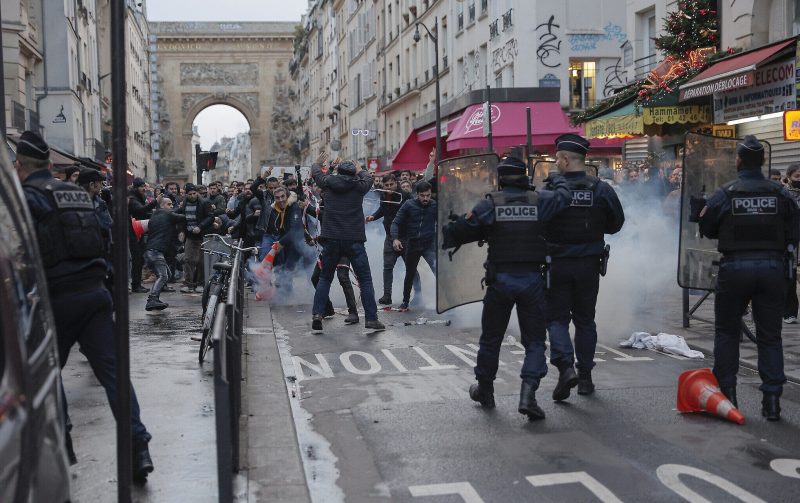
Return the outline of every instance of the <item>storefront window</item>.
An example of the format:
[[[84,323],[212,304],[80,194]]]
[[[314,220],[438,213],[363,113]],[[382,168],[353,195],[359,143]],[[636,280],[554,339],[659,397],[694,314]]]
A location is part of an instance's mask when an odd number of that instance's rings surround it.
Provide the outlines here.
[[[570,109],[584,109],[590,107],[595,104],[596,95],[595,91],[596,69],[596,63],[592,61],[578,61],[570,60],[570,94],[571,98]]]

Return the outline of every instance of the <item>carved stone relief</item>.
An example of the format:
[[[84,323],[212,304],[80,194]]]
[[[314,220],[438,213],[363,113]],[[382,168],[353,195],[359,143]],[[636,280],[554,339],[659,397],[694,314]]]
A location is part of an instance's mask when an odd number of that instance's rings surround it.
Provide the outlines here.
[[[230,98],[241,102],[249,106],[255,115],[259,115],[259,97],[258,93],[232,93],[218,92],[213,94],[207,93],[181,93],[182,103],[182,110],[185,114],[198,103],[212,96],[217,100],[224,101]]]
[[[186,86],[196,85],[198,86],[207,85],[216,86],[257,85],[258,81],[258,65],[250,63],[181,63],[180,70],[181,85]]]

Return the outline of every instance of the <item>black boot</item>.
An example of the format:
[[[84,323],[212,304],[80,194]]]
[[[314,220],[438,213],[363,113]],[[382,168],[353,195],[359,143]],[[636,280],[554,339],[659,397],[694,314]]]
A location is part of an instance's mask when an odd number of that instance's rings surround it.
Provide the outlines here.
[[[560,375],[556,386],[553,391],[552,398],[556,401],[562,401],[566,399],[570,396],[570,389],[578,385],[578,377],[573,367],[570,366],[560,371]]]
[[[65,432],[65,442],[68,459],[70,466],[77,464],[78,460],[74,451],[72,440],[69,432]]]
[[[471,385],[469,389],[469,395],[472,400],[480,403],[483,408],[491,409],[495,408],[494,392],[492,383],[486,383],[488,382],[480,383]]]
[[[392,303],[391,293],[384,293],[384,294],[378,301],[379,304],[384,305],[391,305]]]
[[[595,387],[592,381],[591,375],[591,371],[583,370],[579,370],[578,375],[578,388],[577,393],[580,395],[589,395],[595,392]]]
[[[161,301],[160,300],[158,295],[149,295],[145,309],[146,311],[161,310],[168,308],[168,304]]]
[[[775,394],[770,394],[764,393],[762,400],[762,415],[769,421],[779,421],[781,408],[780,409],[779,395]]]
[[[520,414],[527,415],[530,421],[545,419],[545,412],[538,406],[535,396],[535,394],[537,387],[525,382],[523,382],[521,386],[520,399],[518,409]]]
[[[336,313],[332,304],[329,300],[326,305],[325,312],[323,316],[325,318],[327,318],[334,317]]]
[[[132,452],[133,457],[132,462],[132,469],[134,481],[140,484],[146,482],[148,474],[154,471],[154,467],[150,455],[147,442],[135,441],[134,440]]]
[[[724,388],[720,388],[722,392],[728,400],[732,403],[734,407],[738,408],[737,398],[736,391],[736,387],[728,387]]]
[[[359,317],[357,312],[350,312],[346,318],[345,318],[344,322],[349,325],[352,324],[358,324],[359,322]]]

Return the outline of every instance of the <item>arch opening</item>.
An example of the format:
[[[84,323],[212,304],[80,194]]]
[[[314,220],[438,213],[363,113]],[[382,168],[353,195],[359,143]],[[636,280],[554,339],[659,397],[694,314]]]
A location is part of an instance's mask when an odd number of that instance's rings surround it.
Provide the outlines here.
[[[204,151],[214,151],[219,152],[215,170],[203,172],[203,183],[207,184],[213,181],[220,181],[225,184],[235,181],[244,181],[252,176],[252,156],[251,121],[243,111],[232,105],[225,103],[212,103],[204,106],[197,112],[192,121],[191,136],[192,165],[195,165],[197,145]]]

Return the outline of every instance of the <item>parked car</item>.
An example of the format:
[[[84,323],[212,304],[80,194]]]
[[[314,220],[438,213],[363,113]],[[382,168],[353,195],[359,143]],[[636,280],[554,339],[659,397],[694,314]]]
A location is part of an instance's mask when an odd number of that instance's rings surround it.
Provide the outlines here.
[[[70,477],[65,449],[63,412],[60,406],[60,370],[56,345],[56,333],[31,218],[20,186],[7,153],[0,149],[0,502],[68,502]]]

